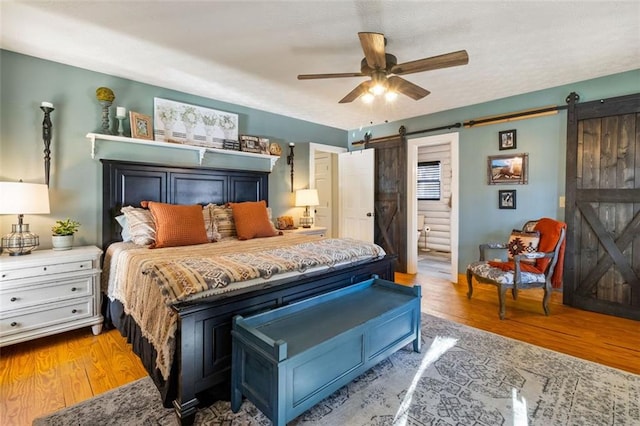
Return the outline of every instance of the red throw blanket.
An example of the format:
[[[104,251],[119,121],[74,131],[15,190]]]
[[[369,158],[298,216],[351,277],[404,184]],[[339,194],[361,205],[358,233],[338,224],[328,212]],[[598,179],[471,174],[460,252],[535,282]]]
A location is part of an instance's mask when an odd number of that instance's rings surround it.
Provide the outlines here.
[[[542,218],[536,223],[535,230],[540,231],[540,240],[538,250],[540,252],[549,252],[553,251],[560,236],[562,229],[566,229],[566,223],[557,221],[549,218]],[[562,284],[565,244],[566,237],[562,243],[559,251],[557,264],[556,264],[552,278],[552,284],[553,288],[560,288]],[[552,259],[549,258],[537,259],[535,265],[520,262],[521,271],[542,274],[544,273]],[[514,270],[515,266],[513,261],[503,262],[489,261],[490,265],[501,269],[505,271]]]

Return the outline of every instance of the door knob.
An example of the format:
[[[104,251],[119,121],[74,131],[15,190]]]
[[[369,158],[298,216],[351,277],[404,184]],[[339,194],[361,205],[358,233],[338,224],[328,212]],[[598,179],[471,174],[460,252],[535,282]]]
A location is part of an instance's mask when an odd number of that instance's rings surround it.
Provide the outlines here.
[[[372,217],[374,215],[370,212],[369,212],[365,215],[368,217]]]

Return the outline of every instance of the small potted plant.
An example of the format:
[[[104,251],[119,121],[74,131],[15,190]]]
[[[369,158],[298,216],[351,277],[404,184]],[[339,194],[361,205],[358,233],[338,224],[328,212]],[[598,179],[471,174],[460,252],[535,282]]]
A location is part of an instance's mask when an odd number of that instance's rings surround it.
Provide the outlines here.
[[[70,250],[73,245],[73,238],[81,223],[68,218],[65,220],[57,220],[51,229],[53,234],[52,237],[53,250]]]

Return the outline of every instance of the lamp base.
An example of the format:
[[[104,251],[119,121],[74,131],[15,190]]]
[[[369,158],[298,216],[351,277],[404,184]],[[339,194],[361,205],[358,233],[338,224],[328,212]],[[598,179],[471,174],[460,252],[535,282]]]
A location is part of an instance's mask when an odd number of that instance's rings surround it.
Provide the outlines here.
[[[303,228],[309,228],[313,225],[314,221],[313,217],[307,216],[303,216],[301,217],[300,218],[300,226]]]
[[[29,254],[39,245],[39,236],[30,232],[28,224],[12,224],[12,232],[1,238],[2,250],[8,252],[10,256],[17,256]]]

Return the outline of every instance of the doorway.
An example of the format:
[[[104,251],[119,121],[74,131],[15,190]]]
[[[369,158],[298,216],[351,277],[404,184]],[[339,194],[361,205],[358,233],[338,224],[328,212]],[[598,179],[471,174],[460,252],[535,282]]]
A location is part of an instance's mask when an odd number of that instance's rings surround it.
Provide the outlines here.
[[[426,237],[426,249],[419,252],[424,255],[422,261],[427,263],[426,269],[432,270],[444,278],[456,283],[458,279],[458,231],[459,179],[459,134],[455,132],[441,135],[411,139],[407,141],[407,170],[407,222],[408,226],[407,235],[407,272],[413,274],[418,272],[419,249],[424,247]],[[434,147],[447,152],[450,163],[447,173],[450,173],[450,182],[449,199],[444,201],[447,206],[448,214],[444,219],[448,221],[448,236],[442,239],[445,233],[438,235],[441,241],[430,244],[429,239],[435,237],[435,229],[425,232],[424,224],[418,224],[417,173],[419,155],[418,150],[423,147],[427,150],[435,151]],[[450,251],[450,255],[445,255],[447,243]],[[431,219],[428,218],[424,220],[428,227]]]
[[[329,237],[336,237],[339,231],[338,228],[339,201],[338,203],[337,155],[341,153],[347,152],[347,149],[334,146],[315,143],[309,143],[309,188],[314,188],[318,190],[318,196],[320,205],[314,209],[315,222],[316,226],[326,227],[327,230],[325,235]]]

